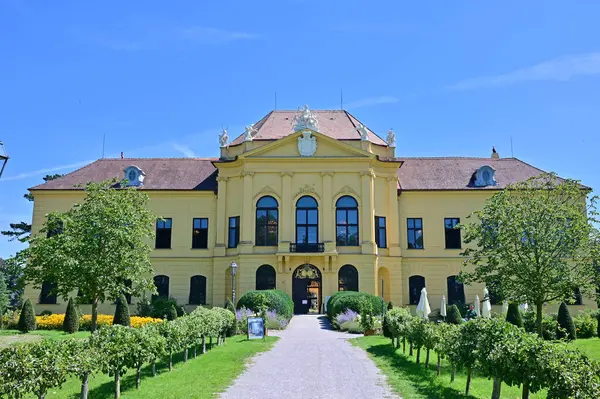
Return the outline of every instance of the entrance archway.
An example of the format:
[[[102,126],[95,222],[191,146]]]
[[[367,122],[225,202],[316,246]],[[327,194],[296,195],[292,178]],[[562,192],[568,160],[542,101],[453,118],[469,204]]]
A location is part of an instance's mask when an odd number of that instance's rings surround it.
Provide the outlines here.
[[[322,279],[320,270],[313,265],[308,264],[304,264],[295,269],[293,273],[292,293],[292,297],[294,304],[294,314],[320,313],[322,298]]]

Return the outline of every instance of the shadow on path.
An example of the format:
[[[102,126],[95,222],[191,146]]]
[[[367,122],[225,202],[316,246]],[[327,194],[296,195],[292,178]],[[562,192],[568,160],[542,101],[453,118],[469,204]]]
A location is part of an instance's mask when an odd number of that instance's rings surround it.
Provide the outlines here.
[[[322,315],[324,316],[319,316],[318,319],[320,328],[324,330],[333,330],[333,327],[327,317],[327,316]]]
[[[416,391],[428,398],[433,399],[452,399],[463,398],[476,399],[473,395],[465,396],[463,392],[452,388],[441,386],[435,382],[436,378],[435,371],[425,369],[423,365],[418,365],[407,359],[401,354],[396,352],[396,349],[390,344],[383,344],[369,347],[366,352],[377,358],[384,358],[387,363],[395,369],[396,377],[408,380],[411,382]]]

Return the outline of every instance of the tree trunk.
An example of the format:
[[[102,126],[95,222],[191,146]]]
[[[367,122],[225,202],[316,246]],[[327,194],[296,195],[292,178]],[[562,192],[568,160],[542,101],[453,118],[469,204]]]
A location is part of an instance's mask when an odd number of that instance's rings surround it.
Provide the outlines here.
[[[522,399],[528,399],[529,397],[529,385],[528,381],[525,381],[523,384],[522,395]]]
[[[400,345],[400,339],[398,336],[395,341],[395,348],[398,349],[399,349]],[[395,340],[392,340],[393,342],[392,342],[394,346],[394,341]]]
[[[468,368],[467,371],[467,377],[466,384],[465,395],[468,396],[470,391],[471,379],[472,368]]]
[[[202,338],[202,349],[201,353],[204,354],[206,353],[206,340],[204,336]]]
[[[156,377],[156,363],[155,359],[152,363],[152,369],[153,377]]]
[[[456,366],[454,365],[452,365],[451,378],[451,383],[455,381],[456,373]]]
[[[120,376],[119,372],[115,372],[114,381],[115,382],[114,391],[115,399],[120,399]]]
[[[437,376],[439,376],[441,371],[441,357],[439,353],[437,355]]]
[[[417,350],[416,364],[420,364],[420,353],[421,347],[418,347]]]
[[[140,388],[141,380],[141,369],[142,365],[141,363],[137,365],[136,383],[136,389],[138,389]]]
[[[188,359],[188,348],[186,348],[188,347],[184,348],[184,363],[187,363]]]
[[[493,386],[492,399],[500,399],[501,397],[501,384],[502,380],[499,377],[495,376],[493,380]]]
[[[403,337],[403,352],[405,355],[406,351],[406,339],[407,338]]]
[[[43,393],[42,393],[38,395],[38,399],[45,399],[46,395],[46,392],[45,392]]]
[[[86,399],[88,398],[89,386],[88,384],[89,380],[89,374],[85,374],[85,375],[81,380],[81,388],[80,399]]]
[[[410,343],[409,348],[409,356],[413,356],[413,345],[414,344]]]
[[[212,350],[213,348],[213,337],[211,337],[213,336],[209,337],[209,349]]]
[[[194,359],[198,358],[197,357],[197,347],[198,346],[194,345]]]
[[[543,338],[542,319],[542,317],[543,303],[536,303],[536,327],[537,333],[540,338]]]
[[[94,298],[92,302],[92,312],[91,325],[90,329],[92,333],[96,331],[97,327],[97,323],[98,313],[97,309],[98,303],[98,298]]]
[[[172,371],[172,352],[169,352],[169,371]]]

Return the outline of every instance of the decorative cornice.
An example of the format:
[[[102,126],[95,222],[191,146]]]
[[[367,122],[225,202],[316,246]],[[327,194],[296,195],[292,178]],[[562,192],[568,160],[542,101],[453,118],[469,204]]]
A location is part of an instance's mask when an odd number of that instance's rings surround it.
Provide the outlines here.
[[[319,200],[321,199],[317,192],[315,191],[314,187],[311,186],[307,184],[302,187],[296,192],[295,197],[297,197],[302,194],[311,194],[318,198]]]
[[[274,195],[278,196],[278,194],[273,188],[268,185],[266,186],[265,186],[255,194],[254,198],[256,198],[259,196],[266,194],[276,194]]]
[[[392,181],[396,182],[398,181],[398,177],[396,176],[389,176],[385,178],[387,179],[386,180],[391,182]]]
[[[327,172],[321,172],[321,176],[333,176],[334,173],[329,171]]]
[[[355,190],[351,187],[347,185],[345,185],[335,194],[333,198],[336,198],[341,195],[346,194],[351,194],[359,198],[360,198],[360,196],[356,190]]]
[[[370,170],[368,171],[361,171],[360,174],[362,176],[376,177],[374,172]]]
[[[216,178],[217,182],[227,182],[229,178],[227,177],[220,177],[220,176]]]
[[[282,177],[286,177],[287,176],[292,177],[294,173],[292,172],[280,172],[280,174]]]
[[[255,172],[251,171],[244,171],[239,174],[243,177],[249,176],[253,176]]]

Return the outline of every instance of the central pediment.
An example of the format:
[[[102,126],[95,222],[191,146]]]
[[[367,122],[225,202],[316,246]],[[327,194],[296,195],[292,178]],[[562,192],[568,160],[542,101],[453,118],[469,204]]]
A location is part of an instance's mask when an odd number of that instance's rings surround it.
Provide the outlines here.
[[[307,159],[314,158],[346,158],[350,157],[369,158],[373,158],[375,155],[359,148],[357,148],[348,143],[333,139],[325,135],[309,129],[305,129],[291,134],[281,139],[272,142],[268,144],[239,155],[240,158],[303,158]]]

